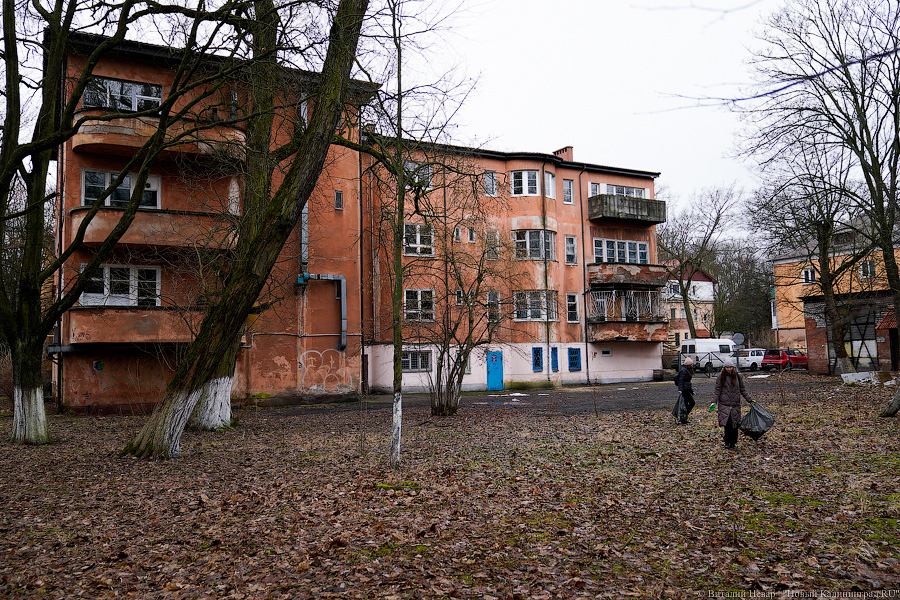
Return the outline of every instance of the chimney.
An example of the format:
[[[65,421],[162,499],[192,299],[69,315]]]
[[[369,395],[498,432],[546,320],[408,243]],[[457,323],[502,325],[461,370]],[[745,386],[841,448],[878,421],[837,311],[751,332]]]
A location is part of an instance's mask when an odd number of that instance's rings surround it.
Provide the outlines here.
[[[573,161],[573,146],[566,146],[552,153],[566,161]]]

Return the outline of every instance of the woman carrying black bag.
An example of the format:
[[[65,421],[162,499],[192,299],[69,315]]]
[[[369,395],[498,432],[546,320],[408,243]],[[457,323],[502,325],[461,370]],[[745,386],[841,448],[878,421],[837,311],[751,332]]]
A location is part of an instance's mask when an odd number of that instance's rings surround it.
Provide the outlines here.
[[[724,428],[723,440],[726,449],[734,449],[737,441],[741,416],[741,397],[746,398],[750,403],[754,402],[747,390],[740,374],[736,369],[732,358],[725,358],[724,367],[717,377],[713,399],[713,403],[718,405],[718,417],[719,425]]]
[[[692,379],[694,372],[692,358],[686,357],[683,362],[677,378],[677,386],[685,401],[685,410],[680,421],[677,422],[680,424],[687,424],[689,414],[695,405],[692,383]]]

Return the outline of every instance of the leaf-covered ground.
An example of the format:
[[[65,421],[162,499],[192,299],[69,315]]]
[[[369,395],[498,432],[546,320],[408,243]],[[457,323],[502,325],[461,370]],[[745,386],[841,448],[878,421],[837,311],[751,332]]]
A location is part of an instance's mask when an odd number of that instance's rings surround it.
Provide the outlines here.
[[[390,411],[269,409],[239,411],[240,426],[223,433],[185,433],[183,459],[156,463],[116,456],[144,420],[136,417],[51,417],[54,445],[43,447],[0,446],[0,598],[463,598],[502,599],[731,596],[786,597],[788,593],[900,589],[900,433],[897,420],[876,418],[891,389],[839,386],[835,380],[817,380],[802,392],[756,397],[777,414],[777,427],[757,444],[742,435],[737,451],[724,450],[712,416],[699,407],[690,426],[676,426],[664,410],[569,416],[498,405],[465,407],[454,419],[431,419],[423,408],[405,410],[402,470],[393,472],[386,465]]]

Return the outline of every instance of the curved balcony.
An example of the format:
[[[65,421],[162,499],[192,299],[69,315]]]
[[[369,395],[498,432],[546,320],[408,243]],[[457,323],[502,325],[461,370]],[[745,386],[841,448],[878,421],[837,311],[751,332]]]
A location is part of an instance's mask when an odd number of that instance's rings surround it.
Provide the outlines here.
[[[73,151],[121,155],[135,154],[159,128],[159,118],[143,116],[139,117],[117,117],[109,119],[87,119],[72,138]],[[183,119],[170,124],[166,137],[172,144],[162,155],[195,155],[199,157],[219,157],[234,160],[243,160],[245,156],[244,144],[247,135],[239,129],[229,125],[206,124]],[[101,109],[86,109],[78,112],[77,116],[93,115],[102,116],[107,113]]]
[[[139,210],[136,214],[133,222],[120,240],[118,245],[183,247],[230,248],[234,243],[234,234],[223,215],[207,213],[155,210]],[[86,229],[84,240],[85,245],[98,245],[106,239],[121,217],[123,209],[115,207],[100,208]],[[77,231],[91,207],[79,207],[71,211],[71,232]]]
[[[668,276],[666,269],[661,265],[626,263],[594,263],[588,265],[588,281],[590,287],[647,287],[660,288],[667,284]]]
[[[162,307],[108,306],[84,306],[71,308],[68,313],[69,321],[68,343],[72,345],[106,343],[114,344],[133,343],[187,343],[193,341],[192,329],[198,328],[202,314],[198,311],[185,311]]]
[[[588,341],[595,342],[629,341],[652,342],[663,342],[668,340],[668,326],[662,294],[658,291],[644,290],[592,290],[588,296],[588,312],[587,317]]]

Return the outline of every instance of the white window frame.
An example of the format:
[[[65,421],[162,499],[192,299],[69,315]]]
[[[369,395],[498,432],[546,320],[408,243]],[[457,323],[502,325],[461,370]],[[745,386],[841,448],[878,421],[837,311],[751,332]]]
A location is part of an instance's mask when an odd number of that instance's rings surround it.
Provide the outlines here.
[[[401,371],[405,373],[422,372],[431,372],[432,368],[431,363],[431,350],[403,350],[401,353]]]
[[[412,322],[433,322],[435,318],[435,295],[433,289],[426,289],[408,288],[404,290],[404,320]]]
[[[564,237],[565,259],[565,265],[577,265],[578,261],[577,236],[570,236],[568,235]]]
[[[118,172],[105,171],[98,169],[82,168],[81,173],[81,206],[91,206],[118,176]],[[118,188],[108,195],[104,201],[103,206],[110,207],[124,207],[129,203],[132,190],[131,183],[135,178],[134,174],[128,173]],[[154,209],[159,209],[161,204],[160,184],[161,180],[160,175],[149,175],[145,184],[145,197],[140,200],[139,208]],[[92,197],[89,204],[87,200],[87,187],[99,189],[99,193]],[[147,192],[155,194],[155,203],[146,202]],[[102,190],[100,181],[96,176],[103,176]],[[88,182],[89,177],[95,177],[95,181]]]
[[[461,289],[457,289],[455,292],[456,301],[456,305],[461,306],[465,304],[465,297],[466,293]],[[470,290],[468,294],[470,301],[474,300],[474,291]]]
[[[432,190],[432,166],[429,164],[424,164],[416,161],[406,160],[404,166],[404,172],[406,176],[406,188],[410,189],[414,187],[421,187],[425,190]]]
[[[602,238],[593,238],[594,258],[595,263],[605,262],[610,263],[639,264],[649,264],[649,242],[636,240],[622,240]]]
[[[344,206],[343,197],[343,190],[334,190],[334,206],[335,210],[343,210]]]
[[[517,170],[511,172],[511,196],[536,196],[540,195],[540,179],[538,170]]]
[[[453,237],[453,241],[459,244],[462,240],[462,228],[458,226],[456,226],[455,228],[454,226]]]
[[[558,317],[556,301],[558,293],[554,290],[526,290],[524,291],[514,292],[515,321],[557,321]]]
[[[498,229],[485,229],[485,258],[489,260],[498,260],[500,257],[500,233]]]
[[[486,293],[486,314],[488,322],[497,323],[501,321],[502,317],[501,306],[502,308],[500,291],[494,290],[488,290]]]
[[[515,243],[515,255],[518,260],[556,260],[556,232],[548,229],[522,229],[513,231],[513,239]]]
[[[574,180],[568,179],[563,179],[563,204],[574,204]]]
[[[875,268],[875,260],[866,260],[861,262],[859,268],[859,277],[862,279],[870,279],[876,277]]]
[[[645,188],[641,188],[611,184],[607,184],[607,194],[611,195],[640,198],[645,198]]]
[[[601,194],[601,183],[589,183],[589,197],[597,196]]]
[[[82,306],[113,306],[144,307],[160,305],[160,293],[161,271],[160,266],[144,265],[110,264],[101,264],[96,279],[102,281],[103,289],[102,293],[83,291],[79,301]],[[140,293],[138,277],[140,271],[155,272],[155,288],[153,292],[153,305],[139,304],[140,299]],[[113,270],[127,270],[128,282],[128,292],[114,293],[113,288],[116,283],[124,280],[112,278]],[[82,270],[86,267],[86,263],[81,263]]]
[[[801,273],[802,281],[804,285],[812,284],[816,283],[816,272],[814,268],[804,268]]]
[[[497,171],[485,171],[483,175],[484,196],[495,197],[499,194],[498,193]]]
[[[404,245],[403,254],[406,256],[421,256],[434,257],[434,242],[433,233],[429,225],[424,224],[413,223],[404,223]]]
[[[156,84],[124,80],[93,75],[86,87],[82,97],[82,108],[101,108],[121,112],[141,112],[157,108],[161,105],[162,97],[162,85]],[[120,102],[116,103],[113,98],[117,98]],[[142,93],[149,90],[150,94]],[[127,97],[127,103],[123,102]]]
[[[580,314],[578,300],[578,294],[574,293],[566,293],[567,313],[567,323],[580,323]]]
[[[476,240],[476,232],[474,227],[468,227],[468,231],[467,238],[468,243],[474,243]]]
[[[544,182],[545,192],[547,197],[552,199],[556,199],[556,193],[555,174],[545,170],[544,175]]]

